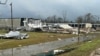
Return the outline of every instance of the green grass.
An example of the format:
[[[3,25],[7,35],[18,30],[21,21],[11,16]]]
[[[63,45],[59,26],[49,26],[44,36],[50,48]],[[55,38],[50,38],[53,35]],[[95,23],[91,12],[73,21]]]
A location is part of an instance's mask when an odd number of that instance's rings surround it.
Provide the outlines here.
[[[70,52],[65,53],[58,56],[89,56],[91,52],[97,48],[100,48],[100,39],[98,35],[98,38],[92,41],[93,42],[89,42],[81,43],[80,45],[74,44],[69,46],[73,47],[78,46],[78,48],[74,50],[73,50]],[[62,48],[68,48],[68,46],[64,47]]]
[[[2,44],[0,44],[0,49],[4,49],[11,48],[18,47],[18,45],[20,45],[24,46],[36,44],[41,43],[47,42],[51,41],[58,40],[58,38],[64,39],[67,38],[69,38],[77,35],[67,34],[62,34],[54,33],[50,33],[36,32],[27,32],[29,35],[29,39],[18,40],[16,39],[2,39],[1,38],[0,43],[4,43]],[[1,32],[2,34],[2,31]],[[4,32],[3,31],[3,33],[4,33]]]

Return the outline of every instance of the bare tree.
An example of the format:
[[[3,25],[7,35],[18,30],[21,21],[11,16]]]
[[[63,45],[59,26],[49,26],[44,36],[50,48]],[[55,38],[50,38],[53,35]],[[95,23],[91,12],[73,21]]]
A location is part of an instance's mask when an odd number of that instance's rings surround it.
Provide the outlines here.
[[[49,23],[56,23],[57,22],[57,18],[55,14],[54,16],[50,16],[45,19],[46,22]]]
[[[64,21],[63,21],[65,24],[67,17],[67,13],[68,12],[64,11],[63,10],[62,15]]]
[[[95,21],[93,15],[91,13],[87,13],[85,16],[85,23],[93,23]]]
[[[55,15],[53,16],[52,17],[53,23],[56,23],[57,22],[56,17],[56,15]]]
[[[63,18],[59,17],[57,18],[58,22],[58,23],[62,23],[63,22]]]
[[[83,18],[84,17],[80,16],[76,19],[76,23],[83,23]]]

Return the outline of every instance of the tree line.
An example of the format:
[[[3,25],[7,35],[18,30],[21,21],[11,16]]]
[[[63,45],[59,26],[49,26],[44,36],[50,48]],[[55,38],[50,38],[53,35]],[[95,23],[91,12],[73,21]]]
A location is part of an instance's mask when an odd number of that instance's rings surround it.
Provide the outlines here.
[[[99,18],[98,16],[94,15],[90,14],[92,13],[88,13],[82,16],[77,17],[74,21],[69,21],[68,17],[67,19],[66,16],[67,15],[63,14],[63,17],[57,17],[56,15],[47,17],[46,19],[40,19],[44,22],[49,23],[100,23]]]

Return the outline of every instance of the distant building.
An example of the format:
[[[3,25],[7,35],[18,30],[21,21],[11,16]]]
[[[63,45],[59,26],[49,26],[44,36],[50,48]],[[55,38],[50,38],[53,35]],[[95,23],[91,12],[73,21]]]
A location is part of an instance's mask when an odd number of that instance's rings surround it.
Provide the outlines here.
[[[11,27],[12,25],[11,23],[11,19],[9,18],[0,18],[0,28],[2,28],[3,26],[3,28],[7,27]],[[21,18],[14,18],[13,21],[13,26],[14,28],[19,27],[20,27],[22,23],[21,22]]]

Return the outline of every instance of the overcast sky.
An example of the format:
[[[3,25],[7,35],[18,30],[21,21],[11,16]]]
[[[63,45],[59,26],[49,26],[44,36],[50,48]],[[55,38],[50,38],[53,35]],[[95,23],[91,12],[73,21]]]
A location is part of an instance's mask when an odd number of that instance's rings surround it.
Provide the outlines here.
[[[88,13],[92,13],[94,15],[100,16],[100,8],[99,3],[100,5],[100,0],[8,0],[7,4],[5,5],[0,5],[0,17],[10,17],[10,7],[9,5],[12,1],[13,5],[13,17],[44,17],[42,18],[55,15],[60,16],[62,16],[64,10],[67,14],[67,18],[70,19],[74,19],[78,17],[79,16],[80,16],[84,15]],[[5,0],[0,0],[1,2],[5,2]]]

